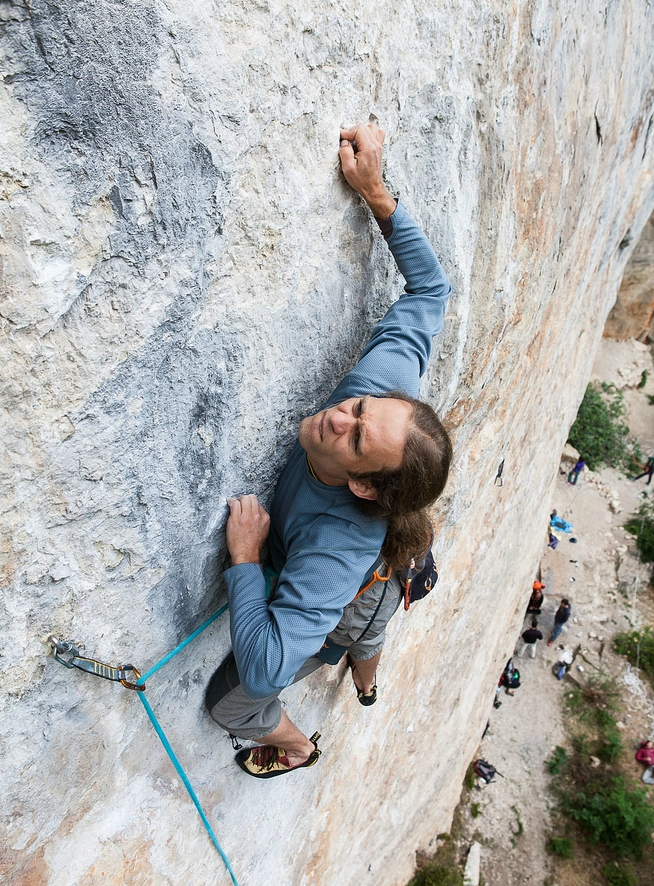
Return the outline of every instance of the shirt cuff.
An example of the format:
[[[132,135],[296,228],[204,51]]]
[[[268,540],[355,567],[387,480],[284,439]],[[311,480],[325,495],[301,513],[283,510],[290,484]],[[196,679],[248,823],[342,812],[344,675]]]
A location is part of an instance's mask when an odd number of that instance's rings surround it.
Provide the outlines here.
[[[376,221],[384,238],[387,239],[392,235],[393,231],[393,223],[392,221],[394,213],[387,219],[380,219],[376,217],[375,218]],[[396,210],[398,202],[396,198]]]

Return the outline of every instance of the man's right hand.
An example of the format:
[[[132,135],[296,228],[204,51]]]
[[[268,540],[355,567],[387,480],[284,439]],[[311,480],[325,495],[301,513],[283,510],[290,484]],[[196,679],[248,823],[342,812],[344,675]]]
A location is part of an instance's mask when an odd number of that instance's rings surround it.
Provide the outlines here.
[[[341,144],[339,152],[343,174],[350,185],[361,195],[377,218],[388,219],[396,209],[396,202],[386,189],[382,176],[382,147],[386,133],[374,124],[358,125],[355,129],[340,130]]]
[[[228,498],[227,502],[230,509],[230,514],[226,527],[226,538],[233,565],[248,563],[259,563],[262,548],[268,536],[270,519],[268,514],[258,501],[256,495],[246,495],[239,498]]]

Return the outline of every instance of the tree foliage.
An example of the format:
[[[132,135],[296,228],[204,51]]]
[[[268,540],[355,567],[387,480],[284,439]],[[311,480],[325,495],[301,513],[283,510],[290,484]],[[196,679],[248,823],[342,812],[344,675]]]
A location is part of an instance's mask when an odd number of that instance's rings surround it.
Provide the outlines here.
[[[643,849],[651,843],[651,833],[654,828],[654,808],[650,803],[645,788],[627,788],[623,778],[617,776],[608,784],[589,784],[584,791],[570,792],[565,795],[564,802],[567,814],[581,825],[594,843],[601,842],[621,856],[629,855],[639,859],[642,855]]]
[[[647,626],[642,629],[619,633],[614,638],[614,650],[619,654],[625,655],[632,665],[641,668],[646,674],[654,686],[654,631],[651,626]]]
[[[636,544],[640,554],[641,560],[646,563],[654,562],[654,507],[648,498],[640,506],[637,512],[624,524],[626,530],[636,537]]]
[[[636,466],[628,446],[629,427],[623,422],[626,411],[622,392],[607,384],[590,383],[587,388],[575,420],[569,432],[568,442],[578,451],[592,471],[604,465],[630,471]]]

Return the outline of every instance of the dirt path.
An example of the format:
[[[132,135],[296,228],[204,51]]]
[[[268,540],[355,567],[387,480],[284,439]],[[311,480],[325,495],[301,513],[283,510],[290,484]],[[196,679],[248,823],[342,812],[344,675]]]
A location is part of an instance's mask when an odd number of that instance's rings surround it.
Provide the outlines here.
[[[623,742],[627,748],[646,735],[654,737],[654,706],[652,694],[611,650],[611,638],[619,631],[654,620],[653,596],[647,588],[649,569],[641,565],[632,537],[621,526],[639,505],[646,481],[631,482],[610,469],[594,474],[586,471],[577,486],[568,485],[565,472],[558,475],[552,507],[575,527],[571,535],[564,535],[556,550],[545,547],[541,562],[542,581],[546,583],[546,595],[539,625],[547,639],[560,598],[569,597],[574,615],[555,644],[538,643],[536,658],[513,658],[521,673],[522,684],[513,697],[501,694],[502,707],[492,711],[488,730],[481,744],[478,755],[491,762],[504,777],[479,791],[465,792],[462,798],[463,844],[475,839],[482,843],[482,873],[486,886],[524,886],[530,884],[561,886],[594,882],[582,873],[554,879],[552,860],[545,847],[550,827],[552,799],[548,791],[549,777],[544,765],[556,745],[563,743],[562,697],[567,685],[553,677],[552,668],[564,648],[574,651],[580,645],[583,657],[576,658],[573,673],[579,664],[587,673],[601,667],[617,676],[625,704]],[[595,368],[595,376],[624,388],[632,432],[638,438],[645,454],[654,454],[654,409],[646,395],[654,393],[652,358],[649,351],[633,342],[604,341]],[[645,389],[635,389],[643,369],[648,369],[649,379]],[[649,489],[654,498],[654,483]]]

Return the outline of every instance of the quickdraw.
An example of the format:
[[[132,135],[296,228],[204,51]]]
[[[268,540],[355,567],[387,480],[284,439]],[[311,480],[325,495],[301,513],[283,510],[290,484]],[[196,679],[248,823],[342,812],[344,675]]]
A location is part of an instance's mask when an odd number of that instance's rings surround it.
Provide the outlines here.
[[[505,461],[503,458],[499,465],[496,477],[495,476],[494,485],[497,486],[503,486],[503,472]]]
[[[79,650],[69,641],[56,639],[52,634],[47,638],[51,645],[53,657],[61,664],[68,668],[75,668],[111,681],[118,682],[125,688],[139,692],[145,691],[145,684],[140,684],[127,679],[128,672],[133,674],[137,682],[141,677],[140,672],[130,664],[125,664],[118,667],[113,667],[102,662],[81,656]]]

